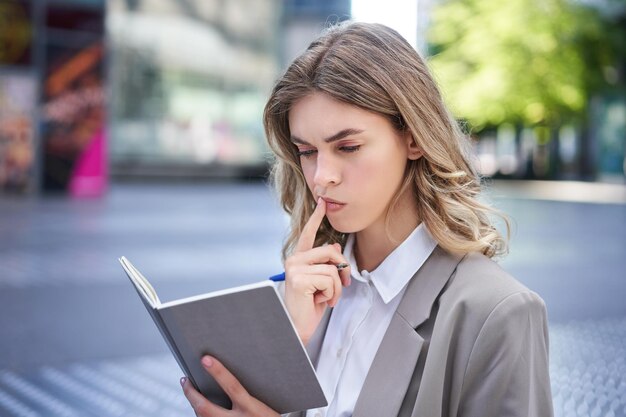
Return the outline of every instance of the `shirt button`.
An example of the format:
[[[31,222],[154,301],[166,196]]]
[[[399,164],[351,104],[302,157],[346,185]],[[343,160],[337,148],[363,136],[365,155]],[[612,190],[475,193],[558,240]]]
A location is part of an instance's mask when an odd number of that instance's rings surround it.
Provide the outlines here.
[[[338,358],[340,358],[343,352],[343,350],[344,349],[340,348],[336,351],[338,352],[336,353]]]
[[[315,413],[315,417],[323,417],[323,416],[322,412],[319,411]]]

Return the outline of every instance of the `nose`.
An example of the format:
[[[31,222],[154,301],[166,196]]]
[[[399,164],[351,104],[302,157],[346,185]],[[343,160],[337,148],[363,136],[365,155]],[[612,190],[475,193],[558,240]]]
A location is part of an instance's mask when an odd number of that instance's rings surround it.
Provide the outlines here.
[[[317,156],[314,180],[315,186],[325,188],[331,185],[337,185],[341,180],[341,175],[339,163],[332,155],[326,154],[319,152]]]

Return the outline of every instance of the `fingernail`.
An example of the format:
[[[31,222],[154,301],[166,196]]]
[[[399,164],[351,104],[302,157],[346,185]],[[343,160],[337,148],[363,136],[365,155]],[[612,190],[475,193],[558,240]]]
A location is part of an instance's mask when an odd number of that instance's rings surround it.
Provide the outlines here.
[[[319,199],[318,197],[317,203],[318,205],[322,204],[323,199],[320,197]]]
[[[203,356],[202,362],[205,367],[211,367],[213,364],[213,360],[209,356],[205,356],[204,358]]]
[[[181,386],[185,386],[184,385],[187,379],[186,377],[182,377],[181,376],[180,381]]]

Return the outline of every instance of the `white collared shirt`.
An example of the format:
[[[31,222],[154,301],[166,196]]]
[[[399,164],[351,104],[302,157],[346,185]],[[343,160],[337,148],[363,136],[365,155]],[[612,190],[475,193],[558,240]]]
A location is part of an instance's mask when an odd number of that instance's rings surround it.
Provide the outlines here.
[[[395,311],[399,304],[408,283],[436,247],[436,243],[422,223],[373,271],[358,271],[353,251],[354,236],[350,235],[345,246],[344,255],[350,263],[352,281],[351,285],[343,289],[342,296],[332,312],[319,357],[316,372],[329,404],[327,407],[309,410],[306,417],[348,417],[352,415],[356,402],[376,353]]]

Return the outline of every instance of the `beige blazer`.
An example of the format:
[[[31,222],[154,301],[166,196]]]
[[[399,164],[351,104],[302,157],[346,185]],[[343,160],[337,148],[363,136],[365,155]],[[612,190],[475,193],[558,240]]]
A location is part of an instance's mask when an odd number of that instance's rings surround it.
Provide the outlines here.
[[[551,417],[553,413],[548,368],[548,335],[545,305],[540,297],[515,280],[487,257],[473,253],[465,256],[451,255],[438,246],[410,282],[385,334],[368,373],[354,410],[353,417],[481,417],[514,416]],[[331,312],[330,308],[307,346],[312,362],[316,363]],[[303,413],[292,413],[288,417],[303,417]]]

